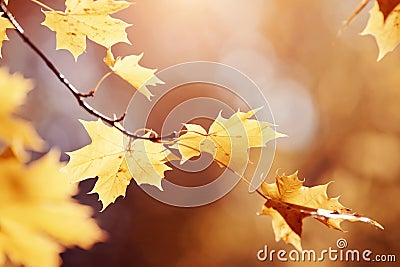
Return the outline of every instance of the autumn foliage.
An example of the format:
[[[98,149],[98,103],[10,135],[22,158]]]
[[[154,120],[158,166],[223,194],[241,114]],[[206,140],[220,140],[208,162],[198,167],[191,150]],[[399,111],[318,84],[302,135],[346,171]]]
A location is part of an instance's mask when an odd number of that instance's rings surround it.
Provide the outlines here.
[[[119,42],[130,44],[126,30],[132,24],[110,16],[131,6],[131,2],[111,0],[65,0],[65,11],[58,11],[36,0],[32,2],[42,7],[45,18],[42,24],[56,33],[56,49],[67,49],[77,62],[80,55],[85,52],[88,39],[104,47],[104,62],[110,70],[89,93],[82,93],[71,90],[79,105],[98,119],[91,121],[80,120],[91,140],[90,144],[73,151],[66,152],[70,159],[66,165],[59,161],[60,152],[54,149],[47,150],[46,142],[42,140],[30,122],[18,116],[19,107],[23,105],[28,92],[33,89],[34,82],[17,73],[11,74],[7,68],[0,68],[0,227],[0,266],[9,262],[26,266],[59,266],[61,261],[59,254],[69,247],[77,246],[89,250],[95,243],[105,241],[107,236],[92,217],[94,211],[73,198],[78,192],[78,183],[87,179],[96,178],[96,182],[90,193],[97,193],[102,205],[102,212],[121,196],[125,197],[127,188],[133,179],[137,185],[147,184],[163,190],[162,182],[166,172],[172,169],[168,163],[174,160],[182,164],[204,153],[211,155],[220,168],[225,168],[249,185],[249,179],[243,175],[252,149],[266,147],[270,141],[287,136],[275,130],[276,126],[269,122],[255,119],[257,110],[239,111],[227,118],[218,113],[208,129],[196,123],[186,123],[182,129],[164,139],[155,131],[148,129],[137,129],[141,134],[128,132],[122,125],[124,115],[118,118],[108,118],[85,102],[86,97],[93,97],[103,81],[111,75],[117,75],[150,101],[152,96],[157,93],[157,85],[164,83],[156,75],[156,69],[146,68],[139,63],[144,54],[114,57],[111,48]],[[254,189],[265,202],[258,214],[272,216],[272,227],[277,241],[282,240],[292,245],[298,250],[302,250],[301,239],[303,218],[312,217],[330,228],[342,231],[341,221],[364,222],[383,229],[379,223],[361,215],[342,205],[337,197],[328,197],[327,190],[329,183],[310,187],[304,186],[297,173],[279,175],[280,171],[276,174],[275,183],[265,183]],[[399,15],[400,9],[399,1],[377,1],[370,12],[369,22],[362,33],[375,36],[379,49],[378,61],[394,49],[400,41]],[[25,36],[7,10],[8,1],[0,1],[4,16],[0,18],[0,50],[3,41],[9,40],[5,31],[18,30],[21,36]],[[44,155],[37,160],[32,157],[32,151],[40,152]],[[356,16],[365,6],[366,2],[355,12]],[[66,81],[62,81],[63,85],[72,86]]]
[[[45,145],[29,122],[15,116],[19,106],[24,102],[27,92],[33,88],[33,81],[24,78],[19,74],[10,75],[7,69],[0,68],[0,97],[5,100],[1,107],[0,132],[0,140],[4,146],[0,158],[0,214],[0,264],[4,264],[8,260],[16,264],[20,263],[26,266],[57,266],[61,263],[58,254],[63,251],[65,247],[78,246],[89,249],[94,243],[105,240],[106,235],[98,226],[95,220],[91,218],[92,212],[90,207],[79,204],[73,197],[77,192],[77,184],[70,183],[69,177],[60,170],[64,164],[59,162],[60,152],[52,150],[38,160],[28,163],[30,156],[25,150],[27,149],[40,151],[44,149]]]

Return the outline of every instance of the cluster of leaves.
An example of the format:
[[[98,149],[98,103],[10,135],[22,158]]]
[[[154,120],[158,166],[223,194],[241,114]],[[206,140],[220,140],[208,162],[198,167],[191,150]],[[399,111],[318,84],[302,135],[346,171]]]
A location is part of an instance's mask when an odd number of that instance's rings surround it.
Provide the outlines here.
[[[251,119],[257,110],[252,110],[246,113],[238,111],[227,119],[223,118],[220,113],[207,132],[202,126],[195,124],[185,124],[185,129],[180,136],[174,140],[163,143],[144,139],[138,139],[134,140],[125,138],[121,132],[114,128],[106,125],[100,120],[91,122],[81,121],[92,141],[89,145],[67,154],[72,158],[64,169],[74,181],[80,181],[90,178],[97,177],[98,179],[91,193],[97,193],[105,208],[120,196],[125,196],[126,189],[132,178],[140,185],[144,183],[156,186],[162,190],[162,181],[165,171],[172,169],[166,165],[166,161],[180,160],[181,164],[203,152],[213,155],[213,159],[221,167],[227,168],[237,175],[241,176],[244,181],[249,182],[242,176],[248,162],[248,150],[255,147],[263,147],[269,141],[286,135],[274,131],[269,123]],[[338,198],[328,198],[326,192],[328,184],[309,188],[302,186],[303,182],[298,179],[296,173],[289,176],[277,176],[274,184],[263,183],[260,190],[256,191],[267,200],[260,214],[268,215],[273,218],[273,226],[277,242],[281,239],[292,244],[298,249],[302,249],[300,244],[302,220],[307,217],[314,217],[331,228],[342,230],[339,223],[345,220],[366,222],[383,229],[380,224],[370,219],[361,216],[344,207],[339,203]],[[177,156],[171,151],[177,149],[181,156]],[[150,137],[150,131],[142,137]]]
[[[112,18],[109,15],[127,8],[132,4],[125,1],[99,0],[95,1],[91,0],[78,1],[74,0],[65,0],[66,8],[64,12],[55,10],[48,6],[38,1],[34,1],[47,11],[43,11],[46,19],[41,24],[56,32],[56,49],[66,49],[74,56],[75,60],[86,51],[86,37],[108,49],[104,59],[105,64],[111,69],[110,73],[105,74],[101,81],[108,76],[113,73],[121,77],[149,99],[152,95],[147,86],[163,83],[153,74],[158,70],[142,67],[139,63],[143,55],[130,55],[122,58],[120,57],[115,58],[111,51],[111,47],[116,44],[121,42],[131,44],[127,37],[126,28],[131,25],[119,19]],[[3,41],[8,39],[6,33],[6,29],[14,27],[7,18],[0,17],[0,48]],[[97,85],[92,94],[96,91],[100,84]]]
[[[207,131],[200,125],[190,124],[185,124],[186,129],[180,137],[166,142],[154,142],[148,139],[134,139],[124,138],[123,134],[113,127],[107,126],[100,120],[92,122],[81,121],[92,140],[90,144],[76,151],[68,153],[71,158],[65,169],[74,181],[81,181],[90,178],[99,177],[92,191],[97,193],[103,204],[103,209],[115,201],[117,197],[125,195],[126,188],[132,178],[140,185],[144,183],[156,186],[162,190],[162,180],[164,176],[164,172],[171,169],[166,165],[166,161],[179,160],[183,163],[187,160],[204,152],[212,154],[216,162],[222,167],[226,167],[240,175],[248,161],[247,150],[252,147],[262,147],[268,141],[284,135],[275,132],[269,123],[248,119],[253,116],[254,110],[246,113],[238,111],[228,119],[224,119],[220,114]],[[169,149],[178,149],[182,157],[178,157]],[[141,137],[150,137],[151,131]]]
[[[97,0],[99,1],[87,0],[83,1],[69,0],[65,1],[66,8],[64,12],[56,11],[46,6],[44,7],[50,11],[44,11],[45,19],[42,24],[56,32],[56,49],[65,49],[71,52],[76,61],[86,48],[86,38],[87,38],[107,48],[107,52],[104,61],[111,71],[125,80],[150,100],[151,94],[146,85],[155,85],[162,82],[153,74],[158,70],[145,68],[138,64],[143,55],[132,55],[115,59],[111,51],[111,47],[116,44],[121,42],[131,44],[127,37],[126,28],[131,25],[119,19],[112,18],[109,15],[127,8],[132,4],[125,1]]]
[[[30,123],[16,116],[19,106],[23,104],[27,94],[33,87],[33,81],[24,78],[19,74],[9,75],[7,68],[0,68],[0,97],[3,101],[0,106],[0,143],[2,147],[0,155],[0,265],[4,265],[6,261],[27,266],[58,266],[60,262],[58,254],[68,247],[76,245],[88,249],[95,243],[104,240],[105,234],[97,225],[95,220],[91,218],[92,212],[91,208],[80,204],[72,197],[76,194],[78,189],[76,184],[71,184],[68,176],[59,169],[64,166],[59,160],[60,152],[52,150],[41,158],[31,162],[30,156],[25,150],[27,149],[41,151],[45,148],[45,144],[40,138]]]
[[[69,153],[70,161],[62,169],[58,152],[51,151],[40,159],[28,164],[30,159],[26,149],[41,151],[44,144],[30,124],[14,115],[18,106],[22,104],[28,91],[33,87],[32,82],[17,74],[11,75],[4,69],[0,69],[0,99],[8,99],[0,104],[0,141],[5,145],[0,157],[0,199],[0,265],[7,260],[29,266],[56,266],[59,262],[58,254],[66,246],[78,245],[84,248],[104,239],[104,234],[90,217],[91,211],[71,198],[77,191],[77,183],[69,183],[97,177],[92,193],[97,193],[104,209],[121,196],[125,196],[126,189],[132,179],[138,184],[150,184],[162,190],[162,180],[166,171],[171,170],[167,163],[178,159],[182,164],[203,152],[211,154],[218,165],[231,170],[234,175],[239,175],[244,182],[249,183],[242,175],[249,161],[249,150],[256,147],[264,147],[271,140],[285,136],[275,131],[272,124],[254,119],[257,109],[246,112],[238,111],[228,118],[218,115],[208,130],[197,124],[184,124],[185,128],[167,140],[158,137],[157,133],[145,129],[145,134],[141,136],[128,135],[119,122],[124,118],[112,121],[112,126],[103,123],[104,119],[98,111],[90,113],[99,117],[98,121],[81,121],[92,141],[87,146]],[[112,45],[121,42],[130,43],[126,34],[127,22],[109,16],[130,6],[130,2],[110,0],[65,0],[66,11],[57,11],[36,0],[30,0],[42,7],[45,18],[43,25],[56,32],[57,49],[67,49],[76,60],[86,50],[86,38],[106,47],[104,62],[112,70],[104,76],[94,90],[85,95],[93,96],[102,81],[113,72],[129,83],[149,100],[152,95],[148,87],[162,83],[155,75],[156,70],[143,67],[138,63],[144,54],[115,58],[111,50]],[[263,183],[256,191],[266,200],[260,214],[272,216],[276,240],[283,240],[301,251],[301,236],[302,220],[307,217],[313,217],[331,228],[342,230],[340,223],[344,221],[361,221],[383,228],[377,222],[361,216],[342,206],[336,198],[329,198],[326,193],[328,184],[306,188],[296,174],[277,176],[274,184]],[[397,14],[400,8],[397,1],[378,1],[371,12],[371,17],[364,33],[375,34],[380,48],[379,60],[400,41],[400,34],[392,31],[398,30]],[[7,12],[8,18],[0,18],[0,49],[2,41],[7,40],[6,30],[15,27]],[[1,1],[3,11],[8,1]]]
[[[282,176],[276,175],[276,182],[272,184],[263,183],[261,189],[267,200],[263,207],[261,214],[270,215],[273,219],[273,227],[275,234],[276,241],[282,240],[293,245],[297,250],[302,250],[301,243],[302,220],[307,217],[312,217],[329,227],[338,230],[343,231],[340,224],[344,221],[356,222],[357,221],[368,223],[382,229],[384,228],[377,222],[353,212],[348,208],[344,207],[339,201],[339,197],[329,198],[326,193],[329,183],[312,187],[306,187],[302,185],[304,181],[298,180],[297,172],[289,176],[283,175]]]

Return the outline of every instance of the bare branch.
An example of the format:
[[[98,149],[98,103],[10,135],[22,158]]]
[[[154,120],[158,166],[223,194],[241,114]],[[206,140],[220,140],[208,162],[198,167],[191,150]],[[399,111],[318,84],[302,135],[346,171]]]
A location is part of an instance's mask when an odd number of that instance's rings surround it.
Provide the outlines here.
[[[341,34],[345,28],[346,29],[353,20],[366,6],[369,2],[369,0],[363,0],[362,2],[353,13],[351,16],[344,21],[342,26],[338,33],[338,35],[342,35]]]

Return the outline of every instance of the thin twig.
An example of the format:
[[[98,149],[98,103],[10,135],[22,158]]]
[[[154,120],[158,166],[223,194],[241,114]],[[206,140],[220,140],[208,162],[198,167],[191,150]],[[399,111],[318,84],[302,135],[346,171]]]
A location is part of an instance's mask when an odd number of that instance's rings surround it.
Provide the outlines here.
[[[363,1],[357,8],[349,18],[344,21],[342,26],[340,30],[338,31],[338,35],[342,35],[341,34],[345,28],[349,27],[348,26],[352,21],[366,6],[369,2],[369,0],[363,0]]]
[[[242,181],[254,190],[263,198],[267,200],[271,199],[270,198],[259,190],[259,189],[254,187],[247,179],[242,176],[240,176],[241,180]]]
[[[259,189],[254,187],[243,175],[238,173],[223,162],[215,158],[213,158],[213,161],[223,166],[230,171],[238,176],[239,176],[240,180],[256,191],[261,197],[267,200],[271,199],[270,198],[259,190]],[[193,147],[187,145],[183,143],[180,144],[180,145],[191,149],[201,153],[201,151]]]
[[[89,93],[85,94],[80,94],[85,97],[91,96],[95,96],[94,95],[97,91],[104,80],[114,72],[112,72],[111,71],[107,73],[99,80],[94,89],[92,89]]]
[[[47,9],[49,11],[54,11],[55,13],[55,10],[48,6],[44,4],[39,1],[35,0],[32,0],[30,1],[40,6],[45,9]]]
[[[100,119],[104,122],[117,129],[121,132],[128,137],[135,139],[142,139],[149,140],[155,142],[163,142],[163,140],[169,141],[177,138],[176,133],[174,132],[170,134],[165,136],[155,137],[144,137],[136,135],[123,127],[120,123],[125,117],[125,113],[118,118],[114,119],[107,116],[95,109],[87,103],[84,98],[88,96],[80,92],[56,67],[50,60],[25,34],[24,30],[14,17],[7,7],[3,0],[0,0],[0,9],[4,12],[4,16],[13,24],[19,36],[42,60],[53,73],[59,79],[61,83],[65,85],[75,98],[79,105],[86,111],[90,114]]]

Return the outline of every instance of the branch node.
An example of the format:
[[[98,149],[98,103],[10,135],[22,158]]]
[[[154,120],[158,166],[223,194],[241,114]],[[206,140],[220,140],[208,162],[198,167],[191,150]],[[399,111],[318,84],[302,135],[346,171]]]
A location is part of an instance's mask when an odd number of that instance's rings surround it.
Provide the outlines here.
[[[94,97],[95,92],[96,91],[92,90],[87,93],[83,93],[79,92],[78,95],[78,96],[83,98]]]
[[[115,119],[114,118],[114,122],[119,122],[123,121],[126,115],[126,112],[124,112],[121,116]]]

